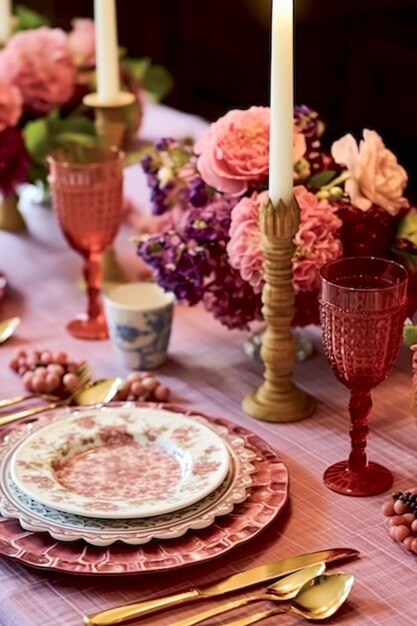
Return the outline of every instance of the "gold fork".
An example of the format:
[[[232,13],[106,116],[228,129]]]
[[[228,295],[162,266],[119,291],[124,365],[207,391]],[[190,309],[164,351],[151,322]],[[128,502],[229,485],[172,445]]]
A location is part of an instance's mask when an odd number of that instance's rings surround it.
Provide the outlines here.
[[[41,399],[46,400],[50,402],[59,401],[60,397],[52,394],[44,393],[31,393],[31,394],[16,396],[6,399],[0,400],[0,409],[15,405],[32,399]]]
[[[0,417],[0,426],[3,426],[13,422],[25,419],[46,411],[60,407],[69,405],[78,392],[82,389],[89,380],[91,375],[91,366],[84,364],[78,369],[77,373],[79,380],[77,387],[72,391],[70,395],[62,399],[59,399],[48,404],[38,407],[8,414]]]

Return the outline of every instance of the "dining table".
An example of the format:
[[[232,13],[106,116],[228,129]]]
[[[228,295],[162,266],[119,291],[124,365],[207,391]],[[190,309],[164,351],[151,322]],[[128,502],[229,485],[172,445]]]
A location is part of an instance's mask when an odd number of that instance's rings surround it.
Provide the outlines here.
[[[327,623],[349,626],[411,626],[416,624],[417,600],[413,590],[417,584],[417,556],[390,537],[381,508],[392,492],[370,497],[348,497],[329,490],[323,483],[323,471],[331,464],[349,456],[348,390],[336,379],[323,354],[320,328],[312,326],[297,330],[312,342],[315,350],[307,359],[294,363],[295,384],[316,398],[316,413],[300,422],[278,423],[256,420],[242,411],[242,398],[263,381],[263,362],[246,354],[242,346],[249,332],[224,328],[204,307],[176,304],[167,361],[154,373],[171,391],[171,401],[185,409],[221,418],[253,434],[273,449],[288,472],[288,490],[284,507],[264,526],[250,532],[251,519],[242,520],[231,548],[199,558],[198,541],[205,531],[189,531],[189,542],[196,542],[195,557],[179,563],[175,558],[175,542],[160,542],[168,564],[139,572],[120,571],[106,575],[59,571],[20,560],[17,554],[0,555],[0,626],[81,626],[84,615],[134,601],[150,599],[213,583],[235,573],[290,556],[333,547],[353,548],[359,551],[359,558],[333,565],[328,570],[353,573],[356,581],[347,602]],[[29,230],[15,233],[0,230],[0,268],[7,280],[7,288],[0,302],[0,320],[19,315],[21,324],[11,339],[1,345],[0,399],[23,393],[22,379],[8,366],[15,350],[63,350],[74,359],[86,359],[91,366],[94,378],[117,376],[124,378],[131,372],[117,361],[110,339],[91,341],[73,338],[66,329],[67,322],[86,307],[85,294],[80,285],[82,259],[63,241],[55,241],[52,227],[41,242]],[[410,350],[403,344],[391,376],[372,392],[373,401],[368,448],[371,459],[388,467],[394,474],[393,491],[417,487],[417,429],[410,409],[412,376]],[[205,120],[160,104],[147,103],[139,139],[150,142],[164,136],[196,139],[208,128]],[[132,222],[122,225],[114,245],[117,259],[130,281],[139,280],[145,270],[132,241]],[[125,199],[138,215],[150,213],[149,189],[139,163],[129,165],[125,172]],[[144,617],[131,623],[166,625],[218,604],[219,599],[207,599]],[[266,619],[263,624],[299,624],[303,620],[287,613]],[[254,612],[259,606],[248,605],[227,616],[229,618]],[[225,624],[227,620],[223,614],[205,622],[210,626]],[[81,558],[89,558],[101,549],[86,545]],[[151,560],[154,541],[143,547]],[[247,589],[231,596],[244,597],[252,591]],[[0,438],[11,431],[6,427]],[[50,212],[51,223],[57,218]]]

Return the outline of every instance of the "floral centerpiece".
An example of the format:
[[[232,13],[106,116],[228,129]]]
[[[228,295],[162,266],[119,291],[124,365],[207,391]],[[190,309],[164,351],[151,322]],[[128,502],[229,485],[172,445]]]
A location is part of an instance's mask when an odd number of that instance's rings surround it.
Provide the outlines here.
[[[261,319],[261,294],[263,283],[261,235],[259,225],[260,209],[268,194],[270,109],[265,107],[252,107],[246,110],[232,110],[216,121],[194,145],[169,139],[161,139],[142,163],[149,183],[154,216],[150,233],[141,234],[137,253],[154,269],[157,281],[164,288],[174,292],[178,300],[193,305],[200,302],[229,328],[246,329],[251,321]],[[295,291],[295,312],[293,324],[299,326],[318,323],[319,270],[327,262],[342,256],[370,255],[388,257],[403,253],[403,261],[411,267],[407,257],[413,245],[408,235],[416,215],[404,193],[408,175],[375,131],[365,130],[359,145],[349,133],[334,143],[329,151],[324,150],[321,143],[324,126],[317,113],[303,105],[294,112],[294,194],[300,208],[300,226],[295,238],[295,253],[293,259],[293,283]]]
[[[96,135],[92,112],[82,105],[83,95],[95,90],[95,46],[94,23],[91,19],[74,19],[71,32],[48,26],[43,18],[30,10],[19,7],[17,17],[16,30],[0,53],[0,192],[6,197],[22,182],[46,183],[47,170],[45,158],[52,150],[63,145],[89,143],[96,141]],[[171,77],[165,69],[159,66],[152,66],[149,59],[130,59],[121,53],[120,70],[122,85],[136,95],[136,105],[129,109],[127,122],[134,131],[138,121],[138,105],[144,93],[149,93],[156,98],[164,97],[171,87]]]

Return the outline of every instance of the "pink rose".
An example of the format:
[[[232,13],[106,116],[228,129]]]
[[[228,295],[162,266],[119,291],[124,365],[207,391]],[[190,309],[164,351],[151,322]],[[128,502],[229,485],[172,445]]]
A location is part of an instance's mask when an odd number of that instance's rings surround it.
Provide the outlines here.
[[[249,183],[263,183],[267,180],[269,164],[269,128],[270,112],[268,107],[252,107],[246,110],[232,110],[210,126],[208,130],[195,145],[195,152],[199,155],[197,167],[205,182],[219,191],[237,196],[243,194],[247,189]]]
[[[4,130],[6,127],[15,126],[19,120],[22,112],[22,96],[18,88],[0,80],[0,131]]]
[[[94,21],[88,18],[77,18],[72,21],[73,30],[68,35],[68,44],[73,55],[74,64],[78,67],[94,67],[96,62],[95,55],[95,38]]]
[[[300,208],[300,226],[295,238],[296,249],[293,259],[293,283],[296,291],[310,291],[319,288],[319,270],[324,264],[341,256],[342,246],[337,233],[343,222],[336,216],[334,207],[326,200],[320,200],[303,186],[296,186],[293,191]],[[249,197],[242,198],[232,210],[229,234],[230,238],[227,248],[230,265],[239,272],[243,280],[248,281],[256,294],[261,292],[263,285],[263,264],[262,241],[259,225],[259,217],[261,208],[268,196],[268,191],[259,194],[255,192]]]
[[[0,54],[0,79],[13,84],[19,88],[22,94],[24,104],[34,111],[40,113],[46,113],[55,106],[66,103],[72,96],[75,84],[75,67],[68,46],[67,36],[62,30],[43,27],[18,33],[11,38],[4,49]]]
[[[390,214],[395,216],[401,208],[410,206],[407,200],[402,195],[407,182],[407,173],[399,164],[394,154],[386,148],[380,136],[374,131],[365,129],[359,147],[350,133],[333,143],[331,150],[332,155],[336,162],[346,166],[349,174],[345,184],[345,189],[350,197],[353,206],[367,212],[373,204],[385,209]]]

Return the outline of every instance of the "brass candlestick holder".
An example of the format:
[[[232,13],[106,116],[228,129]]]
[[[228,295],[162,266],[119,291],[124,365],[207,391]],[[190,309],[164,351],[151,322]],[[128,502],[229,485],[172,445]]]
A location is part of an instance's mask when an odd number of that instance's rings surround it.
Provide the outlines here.
[[[93,108],[95,112],[95,122],[97,134],[103,147],[108,148],[115,146],[121,149],[127,132],[126,115],[125,109],[134,103],[135,97],[131,92],[120,92],[114,100],[108,101],[104,101],[100,99],[97,93],[91,93],[86,95],[83,99],[83,103],[87,106]]]
[[[261,232],[263,236],[263,244],[265,283],[262,295],[264,319],[267,325],[263,338],[260,354],[265,366],[264,381],[260,386],[243,399],[242,407],[245,412],[256,419],[272,422],[292,422],[306,418],[315,411],[315,400],[293,384],[292,376],[295,348],[290,326],[294,313],[294,292],[292,284],[292,260],[295,249],[293,241],[299,225],[299,207],[293,197],[287,205],[281,200],[276,208],[269,198],[261,210]]]

